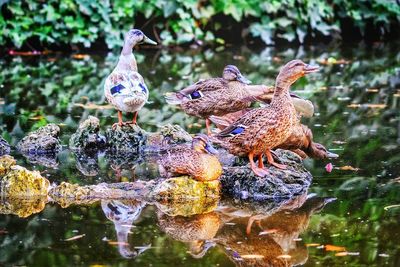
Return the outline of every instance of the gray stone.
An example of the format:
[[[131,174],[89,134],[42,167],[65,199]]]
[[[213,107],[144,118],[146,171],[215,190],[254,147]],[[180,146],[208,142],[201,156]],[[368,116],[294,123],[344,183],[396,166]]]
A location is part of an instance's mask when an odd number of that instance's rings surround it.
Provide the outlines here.
[[[90,115],[86,120],[81,123],[80,124],[77,130],[71,137],[69,141],[69,145],[70,149],[77,150],[96,150],[104,148],[106,145],[106,138],[99,133],[100,129],[99,119]]]
[[[58,137],[60,132],[60,128],[54,124],[49,124],[42,127],[37,130],[30,133],[25,137],[17,144],[17,148],[21,153],[25,155],[40,154],[57,153],[61,150],[61,146],[60,141]]]

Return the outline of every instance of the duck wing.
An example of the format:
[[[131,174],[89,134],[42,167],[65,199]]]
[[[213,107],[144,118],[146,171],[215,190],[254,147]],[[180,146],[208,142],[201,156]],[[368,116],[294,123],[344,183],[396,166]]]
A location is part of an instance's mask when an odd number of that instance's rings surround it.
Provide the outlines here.
[[[228,82],[221,78],[211,78],[213,79],[208,79],[199,81],[183,89],[177,93],[188,98],[192,99],[196,99],[200,97],[201,95],[202,94],[198,92],[205,92],[219,90],[228,88]]]

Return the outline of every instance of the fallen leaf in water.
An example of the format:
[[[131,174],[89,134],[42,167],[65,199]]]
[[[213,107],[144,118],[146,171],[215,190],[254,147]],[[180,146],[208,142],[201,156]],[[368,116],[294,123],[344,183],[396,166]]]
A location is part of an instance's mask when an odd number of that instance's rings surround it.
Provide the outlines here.
[[[385,104],[361,104],[354,103],[350,104],[346,107],[353,108],[357,108],[364,107],[371,108],[382,109],[387,107],[387,105]]]
[[[276,229],[267,229],[267,230],[260,232],[259,235],[273,234],[274,233],[278,232],[278,230]]]
[[[366,92],[375,93],[375,92],[379,92],[379,89],[373,88],[370,88],[366,89]]]
[[[108,244],[113,245],[118,245],[129,246],[129,243],[125,242],[110,241],[108,241]]]
[[[40,115],[37,116],[29,117],[29,120],[40,120],[44,118],[44,116]]]
[[[283,259],[291,259],[292,257],[292,256],[285,254],[283,255],[276,256],[278,257],[276,258]]]
[[[108,265],[94,264],[92,265],[88,265],[91,267],[101,267],[108,266]]]
[[[384,207],[384,210],[388,210],[392,208],[396,208],[400,207],[400,204],[395,204],[397,205],[391,205]]]
[[[339,252],[334,255],[340,257],[347,256],[358,256],[359,254],[359,252],[349,252],[343,251],[345,252]]]
[[[389,255],[384,253],[381,253],[377,255],[380,257],[389,257]]]
[[[400,97],[400,93],[396,93],[392,95],[395,97]]]
[[[345,247],[330,245],[325,245],[324,247],[326,251],[345,251],[346,249]]]
[[[348,143],[346,141],[342,141],[336,140],[337,141],[333,141],[332,143],[340,145]]]
[[[87,54],[75,54],[71,56],[75,59],[84,59],[89,57],[89,55]]]
[[[79,103],[75,103],[77,104],[74,104],[74,106],[81,107],[85,109],[89,109],[91,110],[95,109],[100,110],[112,109],[114,108],[110,105],[98,105],[93,103],[83,104]]]
[[[351,61],[343,59],[337,59],[333,57],[329,57],[329,58],[322,59],[318,61],[320,64],[327,65],[332,65],[345,64],[349,64]]]
[[[83,235],[77,235],[70,238],[63,240],[66,241],[72,241],[83,238],[85,235],[86,234],[81,234]]]
[[[318,243],[310,243],[305,245],[307,246],[305,247],[316,247],[321,245]]]
[[[325,167],[325,168],[328,173],[332,172],[333,167],[332,163],[328,163]]]
[[[261,259],[265,257],[263,255],[253,254],[249,254],[247,255],[241,255],[240,257],[243,259]]]
[[[338,167],[336,168],[340,170],[351,171],[358,171],[361,169],[353,167],[348,165],[344,166]]]

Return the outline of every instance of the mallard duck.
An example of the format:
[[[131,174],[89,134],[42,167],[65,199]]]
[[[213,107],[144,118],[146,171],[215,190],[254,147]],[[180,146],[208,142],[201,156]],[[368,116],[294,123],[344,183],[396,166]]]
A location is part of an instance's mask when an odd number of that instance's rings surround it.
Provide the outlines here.
[[[222,167],[217,157],[214,155],[218,153],[211,145],[207,136],[203,134],[199,134],[193,138],[191,146],[186,144],[176,145],[171,147],[166,150],[161,152],[160,158],[158,161],[161,176],[182,175],[188,175],[199,181],[209,181],[218,179],[222,172]]]
[[[269,163],[278,168],[285,169],[286,166],[275,162],[271,154],[271,150],[284,142],[289,137],[292,132],[294,127],[298,124],[298,117],[289,92],[290,87],[296,80],[305,75],[317,71],[318,67],[305,64],[300,60],[293,60],[286,64],[280,71],[276,81],[274,93],[270,105],[263,107],[251,110],[213,137],[213,141],[225,148],[231,153],[238,156],[248,156],[251,168],[256,175],[260,176],[264,176],[269,172],[264,167],[262,159],[264,154],[266,155]],[[254,162],[254,157],[258,157],[259,163],[257,168]]]
[[[206,119],[206,126],[208,135],[211,135],[210,126],[210,122],[208,119],[209,116],[214,115],[220,116],[249,107],[252,101],[256,100],[252,92],[252,91],[260,93],[260,92],[271,90],[267,86],[261,85],[249,85],[251,82],[243,76],[237,67],[233,65],[227,65],[223,71],[222,78],[212,78],[199,81],[194,84],[189,86],[178,92],[166,94],[166,100],[168,104],[179,105],[183,110],[186,113],[193,116]]]
[[[275,148],[279,148],[293,151],[303,158],[303,159],[309,157],[319,159],[333,158],[337,158],[338,155],[330,152],[321,144],[313,142],[313,135],[311,130],[306,126],[300,123],[299,121],[288,138],[280,145]],[[239,111],[222,116],[210,116],[210,120],[221,130],[225,129],[227,127],[252,109],[245,109],[240,111]],[[301,110],[309,115],[311,110],[308,108],[304,108],[309,104],[305,101],[305,105],[301,105]],[[296,111],[299,113],[297,106],[301,102],[299,101],[294,104]]]
[[[125,36],[123,48],[117,65],[112,72],[107,78],[104,85],[104,91],[107,101],[114,106],[118,113],[118,122],[119,126],[123,126],[122,112],[134,113],[133,119],[131,123],[136,124],[136,121],[138,112],[148,100],[149,92],[145,84],[142,76],[138,73],[136,60],[131,50],[138,44],[145,43],[153,45],[157,45],[157,43],[150,39],[141,31],[136,29],[131,29]]]

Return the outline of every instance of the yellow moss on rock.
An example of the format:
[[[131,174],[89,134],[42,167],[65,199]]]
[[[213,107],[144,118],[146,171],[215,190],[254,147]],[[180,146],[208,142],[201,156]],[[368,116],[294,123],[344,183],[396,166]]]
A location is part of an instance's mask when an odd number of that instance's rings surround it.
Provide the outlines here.
[[[6,155],[0,157],[0,177],[4,176],[10,169],[12,166],[16,165],[16,161],[15,160],[12,156]]]
[[[30,171],[20,166],[16,165],[17,166],[11,166],[8,172],[4,176],[0,178],[1,194],[4,197],[21,198],[30,197],[47,196],[48,190],[50,184],[48,180],[40,175],[39,171]]]
[[[17,216],[23,218],[27,217],[33,214],[41,212],[44,209],[47,202],[47,197],[43,196],[44,197],[35,198],[23,199],[19,198],[15,199],[16,198],[10,198],[2,199],[0,203],[0,214],[12,214]]]

